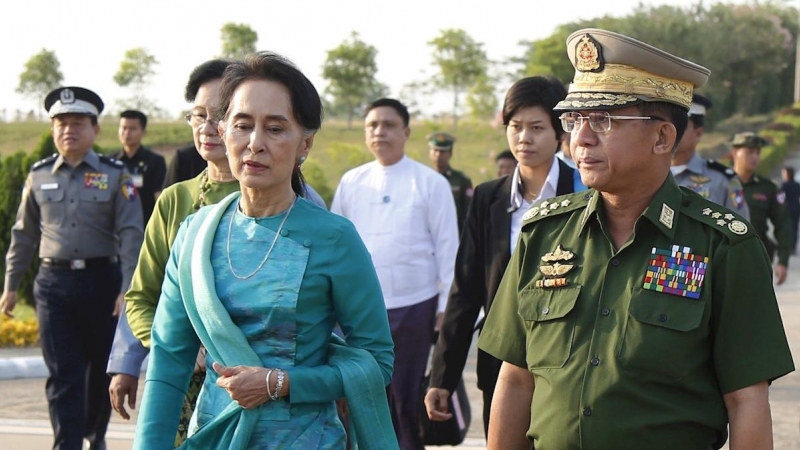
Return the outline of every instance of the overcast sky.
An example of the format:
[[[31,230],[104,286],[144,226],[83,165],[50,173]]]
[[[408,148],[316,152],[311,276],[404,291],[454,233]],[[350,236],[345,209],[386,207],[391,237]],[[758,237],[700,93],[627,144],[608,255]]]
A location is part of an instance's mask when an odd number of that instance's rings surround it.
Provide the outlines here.
[[[327,51],[337,46],[355,29],[364,41],[378,49],[378,79],[388,85],[395,96],[407,82],[421,79],[424,73],[431,73],[431,51],[426,43],[446,28],[461,28],[483,44],[491,60],[504,60],[520,53],[519,41],[539,39],[550,35],[559,24],[607,15],[626,16],[640,3],[648,5],[669,4],[682,7],[697,4],[698,0],[647,1],[627,0],[575,0],[563,2],[536,0],[475,1],[469,0],[403,0],[381,1],[351,0],[227,0],[161,1],[145,0],[122,1],[80,0],[70,2],[51,0],[12,0],[4,2],[0,28],[2,67],[0,71],[0,110],[5,109],[9,118],[15,109],[30,110],[36,103],[15,93],[25,62],[43,48],[55,51],[60,62],[65,85],[77,85],[93,89],[111,106],[118,99],[129,97],[129,92],[117,86],[112,79],[126,50],[142,46],[158,59],[157,73],[146,94],[173,116],[185,108],[183,89],[192,67],[221,53],[220,29],[226,22],[247,23],[258,33],[258,49],[276,51],[294,60],[322,94],[325,84],[320,72]]]

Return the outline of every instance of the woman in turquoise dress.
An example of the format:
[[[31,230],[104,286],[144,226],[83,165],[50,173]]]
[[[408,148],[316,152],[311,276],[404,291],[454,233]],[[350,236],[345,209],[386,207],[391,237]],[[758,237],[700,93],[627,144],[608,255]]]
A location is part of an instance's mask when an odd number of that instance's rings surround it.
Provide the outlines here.
[[[181,226],[171,252],[152,330],[150,361],[134,445],[136,449],[171,449],[181,407],[199,345],[205,345],[207,374],[190,427],[189,437],[181,449],[344,449],[346,433],[337,416],[334,400],[345,397],[349,403],[352,442],[360,448],[397,448],[384,391],[392,373],[393,347],[380,287],[368,253],[351,222],[303,200],[301,168],[322,121],[322,106],[316,89],[292,63],[274,53],[260,52],[228,66],[220,91],[219,129],[226,145],[231,171],[241,185],[241,193],[233,193],[215,205],[201,209]],[[344,341],[331,334],[337,323],[345,335]]]

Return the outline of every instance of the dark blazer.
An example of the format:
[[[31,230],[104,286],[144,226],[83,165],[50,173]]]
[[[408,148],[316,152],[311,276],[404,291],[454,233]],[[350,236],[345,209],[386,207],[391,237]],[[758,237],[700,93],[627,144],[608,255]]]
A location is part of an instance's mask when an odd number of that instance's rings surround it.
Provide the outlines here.
[[[194,144],[177,149],[174,154],[169,164],[164,182],[164,188],[176,183],[197,177],[207,166],[207,162],[201,157]]]
[[[508,176],[480,184],[475,188],[462,234],[456,260],[454,278],[432,362],[430,386],[443,388],[454,393],[462,374],[470,347],[476,321],[481,309],[488,313],[510,258],[510,228],[512,211],[508,209],[513,177]],[[493,391],[502,361],[478,349],[477,373],[479,389]],[[556,194],[562,195],[574,192],[574,170],[559,159],[559,178]]]

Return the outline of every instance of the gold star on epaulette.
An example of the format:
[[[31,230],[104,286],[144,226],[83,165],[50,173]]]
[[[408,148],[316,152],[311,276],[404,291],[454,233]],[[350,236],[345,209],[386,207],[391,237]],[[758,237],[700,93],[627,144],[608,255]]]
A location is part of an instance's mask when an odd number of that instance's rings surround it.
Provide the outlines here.
[[[570,199],[566,199],[562,201],[561,204],[562,207],[568,207],[571,202],[568,200]]]
[[[551,203],[549,206],[550,209],[553,210],[557,209],[559,206],[559,204],[557,203]]]
[[[712,212],[713,211],[709,208],[706,208],[702,211],[703,215],[710,215]]]
[[[724,218],[727,220],[731,220],[735,217],[733,216],[735,215],[728,213],[724,215]]]
[[[712,218],[717,219],[721,217],[722,215],[722,214],[718,212],[714,212],[711,216]]]
[[[545,201],[540,205],[540,209],[546,209],[550,204],[550,202],[546,201]]]
[[[549,214],[550,210],[545,208],[544,209],[544,205],[542,205],[542,208],[539,213],[542,216],[546,216]]]
[[[723,226],[727,224],[728,223],[724,220],[720,220],[722,219],[716,221],[717,225]]]

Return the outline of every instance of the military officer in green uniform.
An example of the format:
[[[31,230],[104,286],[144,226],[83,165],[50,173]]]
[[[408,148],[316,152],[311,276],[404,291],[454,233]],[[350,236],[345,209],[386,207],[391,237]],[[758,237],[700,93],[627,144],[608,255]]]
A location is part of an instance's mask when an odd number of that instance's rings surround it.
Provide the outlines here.
[[[429,146],[429,156],[436,170],[444,176],[450,183],[456,206],[459,232],[460,233],[464,224],[468,207],[473,195],[473,186],[471,181],[463,172],[452,169],[450,165],[450,160],[452,157],[453,148],[456,138],[447,133],[439,132],[427,135]]]
[[[770,144],[766,139],[751,132],[735,134],[732,145],[733,168],[743,184],[745,197],[751,213],[750,220],[758,236],[762,241],[771,260],[777,255],[777,264],[774,271],[777,284],[781,284],[786,280],[788,263],[792,250],[792,237],[790,218],[785,206],[785,196],[773,181],[755,174],[760,162],[761,148]],[[769,238],[767,224],[768,220],[772,223],[775,240]]]
[[[679,185],[687,187],[715,203],[725,206],[737,212],[745,218],[749,220],[749,211],[740,180],[732,169],[712,159],[704,159],[696,153],[696,147],[704,132],[704,121],[707,110],[711,108],[712,104],[711,100],[698,94],[693,94],[692,102],[688,114],[689,119],[686,130],[672,158],[672,165],[671,170]]]
[[[504,361],[492,405],[488,448],[553,450],[590,449],[718,449],[726,442],[730,426],[731,450],[773,448],[768,383],[794,369],[771,280],[769,259],[751,226],[738,214],[678,185],[670,173],[671,154],[685,129],[693,89],[706,83],[709,70],[630,38],[600,29],[583,29],[568,36],[566,49],[577,72],[566,99],[557,105],[565,131],[571,132],[581,179],[591,190],[538,202],[525,215],[519,241],[479,339],[479,348]]]

